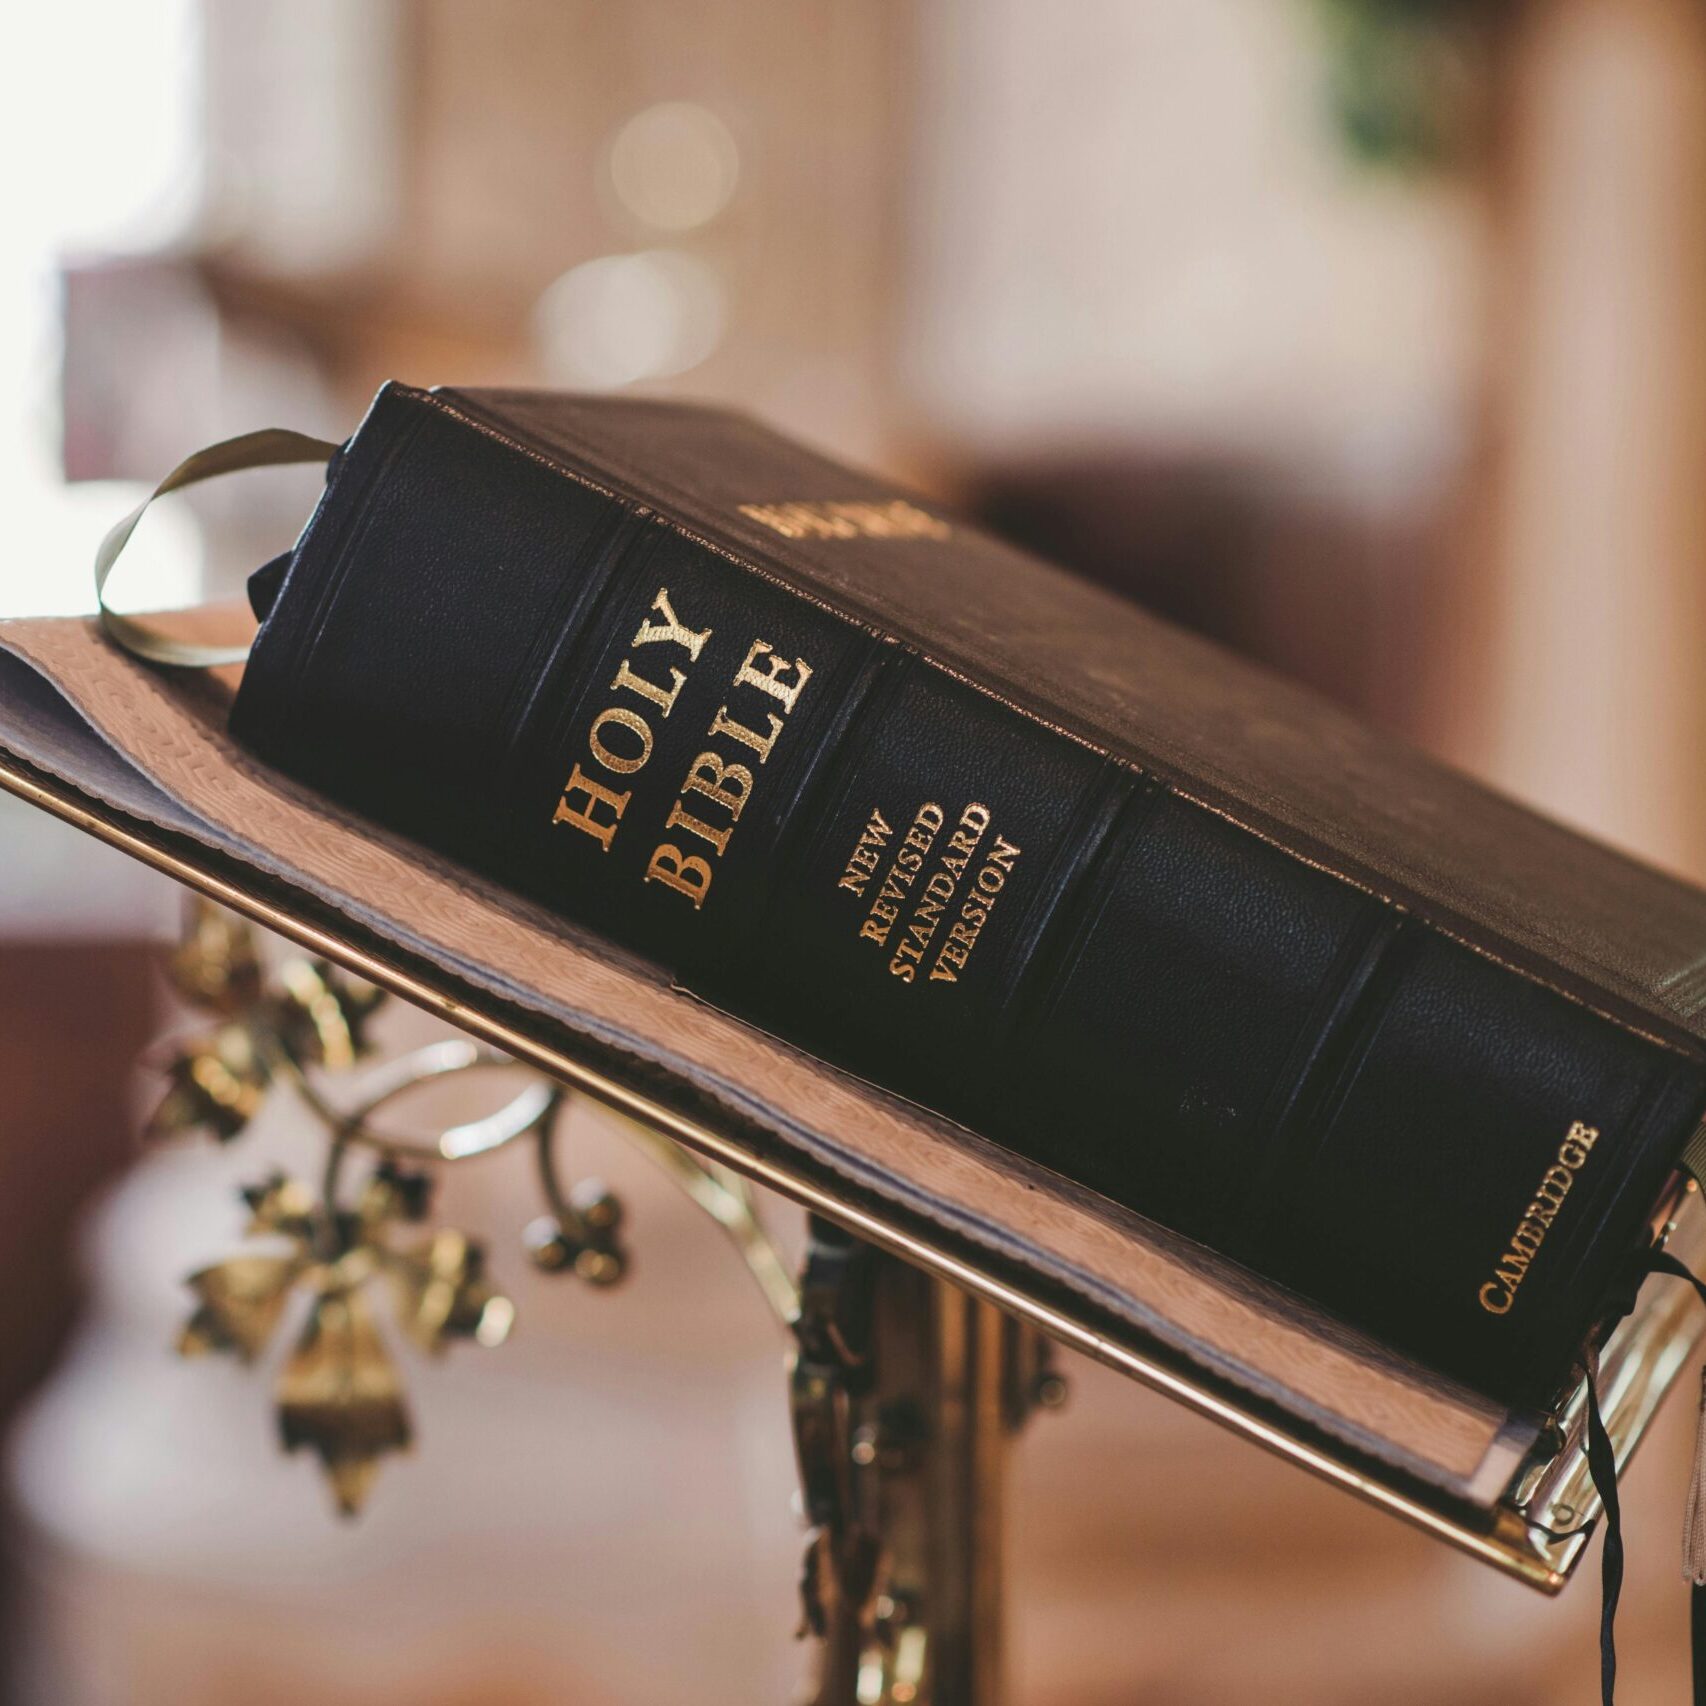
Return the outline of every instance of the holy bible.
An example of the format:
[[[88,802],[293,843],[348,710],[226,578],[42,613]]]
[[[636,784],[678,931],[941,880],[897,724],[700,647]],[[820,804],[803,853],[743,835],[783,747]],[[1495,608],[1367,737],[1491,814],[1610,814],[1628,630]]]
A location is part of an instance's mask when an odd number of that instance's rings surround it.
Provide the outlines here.
[[[284,772],[665,967],[683,989],[1251,1267],[1436,1368],[1507,1403],[1550,1403],[1644,1261],[1652,1216],[1706,1107],[1706,895],[1489,792],[1313,698],[939,511],[734,415],[677,404],[387,385],[329,467],[325,493],[295,547],[250,582],[261,625],[231,716],[234,735]]]

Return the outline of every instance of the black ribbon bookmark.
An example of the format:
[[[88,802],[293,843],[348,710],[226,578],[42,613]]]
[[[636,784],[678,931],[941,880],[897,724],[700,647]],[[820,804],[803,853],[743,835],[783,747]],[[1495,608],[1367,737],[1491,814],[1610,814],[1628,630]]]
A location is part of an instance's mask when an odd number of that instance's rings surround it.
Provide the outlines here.
[[[1598,1371],[1597,1356],[1590,1360],[1587,1370],[1586,1446],[1590,1475],[1602,1502],[1605,1528],[1602,1555],[1602,1602],[1600,1632],[1602,1706],[1613,1706],[1617,1664],[1614,1637],[1614,1625],[1624,1577],[1624,1553],[1615,1454],[1601,1414],[1597,1393]],[[1696,1611],[1695,1626],[1700,1627],[1700,1614]]]
[[[1603,1505],[1605,1533],[1602,1555],[1602,1602],[1600,1635],[1602,1706],[1614,1706],[1616,1667],[1614,1624],[1624,1576],[1624,1559],[1616,1459],[1599,1405],[1597,1356],[1587,1367],[1586,1447],[1589,1472]],[[1697,1575],[1691,1576],[1691,1640],[1694,1706],[1706,1706],[1706,1586]],[[1635,1288],[1647,1273],[1683,1279],[1706,1304],[1706,1284],[1673,1255],[1661,1250],[1651,1253],[1621,1303],[1618,1319],[1633,1306]],[[1706,1430],[1706,1412],[1703,1408],[1702,1425]]]
[[[1706,1583],[1702,1582],[1698,1565],[1689,1567],[1691,1586],[1691,1641],[1693,1672],[1693,1699],[1696,1706],[1706,1706]],[[1706,1302],[1706,1284],[1674,1256],[1661,1251],[1653,1254],[1650,1264],[1652,1271],[1682,1279],[1690,1285],[1702,1302]],[[1689,1519],[1690,1526],[1698,1519],[1694,1504],[1699,1496],[1699,1467],[1696,1463],[1696,1484],[1691,1488]],[[1685,1539],[1685,1567],[1690,1552]],[[1701,1426],[1706,1429],[1706,1416]]]

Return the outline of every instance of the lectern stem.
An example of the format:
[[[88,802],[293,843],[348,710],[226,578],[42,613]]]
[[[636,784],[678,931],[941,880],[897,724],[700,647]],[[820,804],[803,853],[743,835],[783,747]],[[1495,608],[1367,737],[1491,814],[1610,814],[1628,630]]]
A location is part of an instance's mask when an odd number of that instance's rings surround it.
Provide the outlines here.
[[[803,1583],[806,1627],[823,1639],[814,1706],[997,1706],[1001,1698],[1004,1470],[1010,1436],[1035,1399],[1045,1366],[1035,1335],[993,1308],[899,1260],[853,1241],[824,1222],[815,1222],[802,1288],[801,1348],[793,1367],[794,1415],[806,1509],[813,1528]]]

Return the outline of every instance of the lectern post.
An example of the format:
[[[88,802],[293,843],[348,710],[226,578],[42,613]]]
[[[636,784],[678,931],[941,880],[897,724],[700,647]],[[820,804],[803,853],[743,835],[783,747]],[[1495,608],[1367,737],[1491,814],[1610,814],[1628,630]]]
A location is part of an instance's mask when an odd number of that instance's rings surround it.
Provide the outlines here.
[[[804,1507],[812,1528],[802,1580],[804,1626],[824,1642],[815,1706],[990,1706],[1001,1699],[1005,1458],[1011,1436],[1034,1404],[1058,1402],[1063,1390],[1038,1335],[985,1303],[857,1240],[826,1221],[813,1219],[790,1383]]]

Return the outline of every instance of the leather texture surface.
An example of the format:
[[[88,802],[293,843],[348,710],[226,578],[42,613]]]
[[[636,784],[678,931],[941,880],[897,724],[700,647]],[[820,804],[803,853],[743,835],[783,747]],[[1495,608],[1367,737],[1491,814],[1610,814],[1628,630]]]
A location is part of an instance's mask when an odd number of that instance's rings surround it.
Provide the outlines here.
[[[742,505],[891,498],[894,485],[835,463],[743,416],[722,413],[712,434],[703,409],[654,401],[579,399],[554,393],[443,391],[438,402],[554,465],[581,470],[637,504],[665,510],[715,547],[916,647],[1096,747],[1117,753],[1230,817],[1540,977],[1660,1034],[1706,1045],[1706,893],[1570,830],[1369,727],[1318,697],[998,540],[956,522],[957,549],[926,539],[857,543],[808,537],[786,540],[742,514]]]
[[[449,971],[481,1006],[546,1028],[566,1051],[679,1102],[759,1155],[774,1146],[818,1165],[840,1194],[952,1252],[971,1247],[1012,1275],[1015,1286],[1049,1298],[1106,1333],[1161,1347],[1210,1383],[1224,1382],[1339,1444],[1484,1508],[1502,1490],[1533,1424],[1518,1425],[1508,1409],[1423,1369],[1246,1270],[672,988],[655,967],[436,855],[367,823],[253,758],[226,733],[228,695],[218,683],[147,669],[109,647],[87,621],[35,620],[0,625],[0,746],[120,812],[200,843]]]
[[[694,992],[1310,1295],[1351,1322],[1504,1400],[1545,1405],[1567,1378],[1706,1099],[1699,1047],[1661,1002],[1635,1013],[1626,971],[1654,926],[1701,913],[1701,897],[1384,742],[1322,706],[955,522],[897,537],[844,519],[895,494],[735,417],[676,407],[386,388],[343,454],[264,623],[233,716],[238,736],[296,777],[657,960]],[[1547,903],[1576,947],[1543,966],[1506,892]],[[1565,1203],[1535,1207],[1574,1130],[1594,1134]],[[816,503],[827,525],[763,529],[741,507]],[[1283,829],[1264,805],[1300,798]]]

